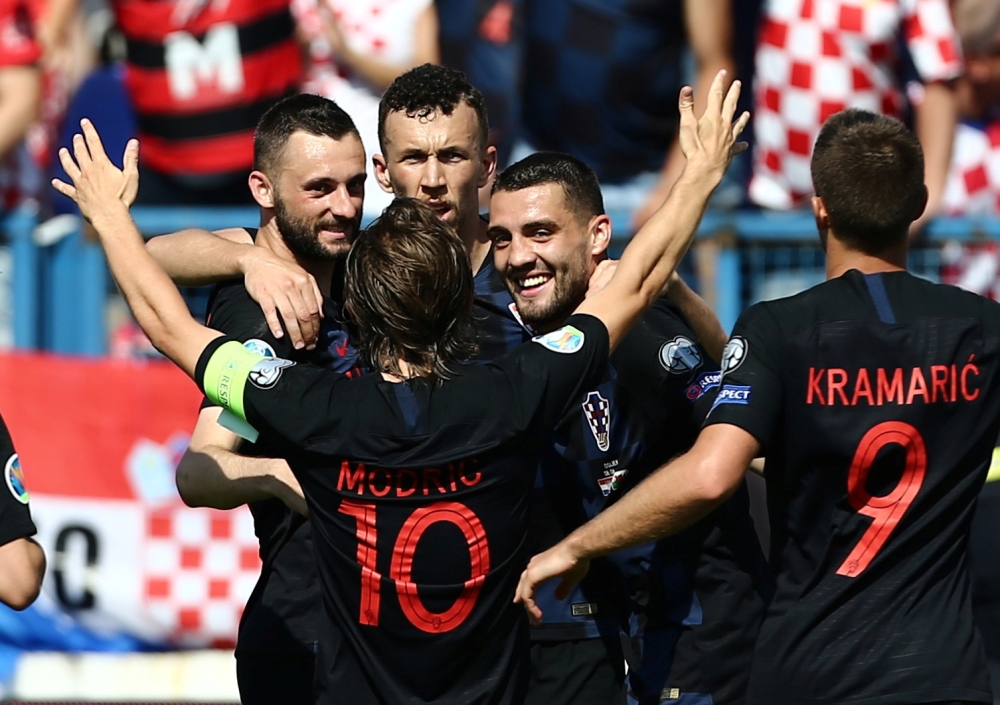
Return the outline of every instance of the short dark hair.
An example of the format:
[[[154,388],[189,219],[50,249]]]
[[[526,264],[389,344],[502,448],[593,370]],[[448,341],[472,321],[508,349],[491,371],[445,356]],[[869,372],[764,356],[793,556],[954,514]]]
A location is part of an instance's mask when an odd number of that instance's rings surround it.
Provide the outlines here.
[[[512,192],[535,186],[553,183],[558,184],[562,187],[567,204],[578,219],[585,221],[595,216],[605,214],[602,194],[597,177],[593,170],[582,161],[567,154],[550,151],[543,151],[534,153],[503,170],[496,178],[492,187],[491,194],[500,191]]]
[[[475,110],[479,125],[479,147],[484,150],[488,143],[489,124],[484,98],[480,91],[472,85],[461,71],[440,65],[424,64],[408,71],[397,77],[385,92],[379,102],[378,127],[378,139],[383,153],[387,143],[385,126],[389,113],[402,112],[409,117],[424,118],[436,112],[450,116],[458,104],[463,103]]]
[[[835,114],[824,124],[816,141],[811,162],[811,170],[815,192],[823,201],[829,216],[830,225],[839,240],[851,248],[870,254],[877,254],[907,238],[909,227],[921,214],[925,199],[923,151],[915,135],[898,120],[859,109],[850,109]]]
[[[360,135],[350,115],[333,101],[317,95],[299,94],[279,100],[265,112],[259,121],[254,134],[254,169],[271,176],[280,162],[284,148],[292,134],[299,131],[318,136],[326,136],[338,141],[348,134],[354,134],[360,141]]]
[[[440,219],[432,209],[414,199],[403,198],[394,200],[352,246],[346,262],[344,310],[351,325],[352,338],[357,346],[363,362],[369,369],[403,376],[397,360],[402,359],[419,376],[436,380],[448,378],[447,363],[471,358],[476,352],[472,314],[474,284],[470,261],[464,246],[454,229]]]

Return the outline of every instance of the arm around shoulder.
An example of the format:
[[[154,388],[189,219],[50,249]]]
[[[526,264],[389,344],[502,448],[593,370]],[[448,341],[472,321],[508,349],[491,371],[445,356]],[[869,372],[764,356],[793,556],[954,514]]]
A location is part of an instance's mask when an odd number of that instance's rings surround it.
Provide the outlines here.
[[[146,250],[177,284],[185,286],[203,286],[243,276],[245,258],[253,253],[247,248],[254,244],[248,233],[241,227],[214,232],[200,229],[188,229],[151,238],[146,242]]]

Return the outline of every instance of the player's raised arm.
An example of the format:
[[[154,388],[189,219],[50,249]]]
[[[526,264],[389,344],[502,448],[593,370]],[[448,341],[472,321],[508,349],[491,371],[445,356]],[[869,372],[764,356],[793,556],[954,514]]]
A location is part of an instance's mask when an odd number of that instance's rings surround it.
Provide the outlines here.
[[[720,182],[733,156],[746,148],[746,144],[737,141],[749,118],[748,112],[733,121],[740,90],[740,82],[736,81],[724,92],[725,71],[720,71],[713,82],[705,112],[699,119],[694,116],[693,90],[689,87],[682,89],[679,102],[680,118],[680,141],[687,163],[664,205],[651,217],[627,246],[613,277],[606,287],[587,299],[576,311],[600,317],[609,330],[611,349],[615,347],[638,317],[659,295],[692,240],[711,194]]]
[[[192,318],[176,287],[146,251],[143,240],[120,197],[121,172],[110,160],[92,123],[86,119],[80,122],[83,133],[74,136],[72,157],[67,149],[61,149],[58,156],[73,185],[53,179],[53,186],[62,193],[76,201],[83,215],[94,227],[105,251],[110,269],[137,321],[155,347],[193,377],[198,359],[205,346],[221,334],[200,324]],[[126,159],[137,153],[138,143],[132,139],[126,148]]]

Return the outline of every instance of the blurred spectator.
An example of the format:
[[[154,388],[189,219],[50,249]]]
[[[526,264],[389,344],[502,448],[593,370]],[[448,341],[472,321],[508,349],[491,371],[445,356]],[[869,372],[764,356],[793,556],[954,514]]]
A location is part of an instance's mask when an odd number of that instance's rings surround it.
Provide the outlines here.
[[[939,208],[947,174],[956,117],[956,100],[952,81],[963,72],[960,51],[946,0],[766,0],[756,58],[754,131],[755,135],[754,169],[749,192],[754,203],[773,209],[789,209],[802,204],[812,193],[809,165],[813,142],[823,122],[832,114],[851,106],[902,118],[906,104],[900,72],[899,46],[904,43],[923,85],[911,93],[915,131],[924,149],[929,204],[916,229]]]
[[[361,132],[362,141],[369,155],[365,197],[365,212],[368,217],[377,216],[394,197],[378,188],[370,157],[378,149],[377,130],[379,101],[383,92],[397,76],[414,67],[426,63],[439,63],[437,12],[432,0],[292,0],[292,10],[308,50],[303,91],[332,99],[351,116]]]
[[[1000,214],[1000,0],[956,0],[953,4],[954,21],[961,40],[966,64],[965,74],[957,83],[958,108],[960,121],[956,129],[951,168],[941,209],[949,214],[993,215]]]
[[[112,0],[118,23],[127,41],[126,85],[138,119],[142,180],[138,203],[154,205],[198,205],[251,203],[246,177],[252,166],[252,140],[254,127],[265,110],[281,98],[297,91],[301,73],[301,60],[288,0]]]
[[[531,148],[565,151],[582,159],[595,170],[603,186],[606,207],[612,211],[638,211],[636,220],[642,220],[652,204],[661,204],[684,163],[677,144],[678,94],[685,78],[684,59],[688,49],[695,63],[695,111],[701,111],[712,78],[722,68],[733,70],[731,0],[526,0],[526,42],[523,121],[526,139]]]
[[[490,124],[489,144],[497,147],[499,164],[507,164],[519,130],[521,57],[523,48],[521,15],[524,0],[436,0],[439,22],[439,41],[442,64],[465,72],[470,83],[480,90],[484,97]]]
[[[23,138],[39,114],[42,80],[38,63],[42,56],[42,49],[35,36],[35,17],[32,12],[35,8],[25,0],[0,0],[0,199],[0,211],[6,212],[37,197],[41,184],[41,171],[39,163],[30,154]]]
[[[57,142],[58,147],[71,147],[73,135],[79,132],[80,120],[85,117],[90,119],[100,131],[106,151],[117,160],[124,150],[128,140],[135,136],[137,128],[135,116],[129,101],[124,79],[125,71],[123,62],[125,55],[124,39],[117,27],[111,24],[112,16],[107,13],[93,16],[95,31],[99,37],[99,64],[82,82],[70,101]],[[57,192],[53,192],[51,204],[54,216],[80,213],[74,201]],[[53,241],[79,226],[76,218],[65,220],[65,228],[52,223],[44,230],[44,240]],[[65,181],[68,177],[59,161],[55,160],[52,165],[51,176]]]

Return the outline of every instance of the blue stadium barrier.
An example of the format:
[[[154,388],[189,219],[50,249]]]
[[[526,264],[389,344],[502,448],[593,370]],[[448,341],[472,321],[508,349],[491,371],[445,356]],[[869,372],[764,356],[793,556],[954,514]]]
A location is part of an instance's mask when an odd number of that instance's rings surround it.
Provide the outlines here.
[[[48,247],[37,247],[31,236],[37,221],[34,213],[26,209],[7,216],[0,225],[7,232],[14,259],[13,295],[15,348],[94,356],[107,354],[108,338],[105,320],[105,305],[110,281],[101,249],[77,232]],[[810,212],[712,211],[705,215],[699,236],[730,232],[736,245],[721,247],[716,264],[715,308],[724,326],[730,331],[742,309],[756,301],[790,294],[823,280],[823,258]],[[256,208],[163,208],[135,207],[132,212],[141,232],[147,237],[194,227],[214,230],[239,226],[257,226],[259,216]],[[939,249],[941,242],[1000,239],[1000,218],[939,218],[929,225],[923,246],[912,249],[911,269],[924,276],[936,280],[940,269]],[[610,213],[616,231],[612,250],[620,252],[628,238],[629,213]]]

